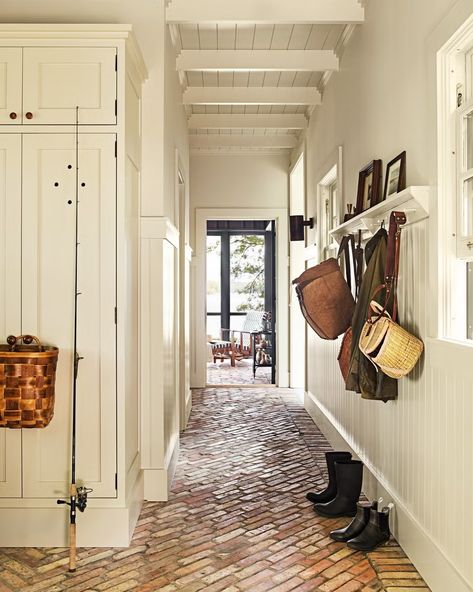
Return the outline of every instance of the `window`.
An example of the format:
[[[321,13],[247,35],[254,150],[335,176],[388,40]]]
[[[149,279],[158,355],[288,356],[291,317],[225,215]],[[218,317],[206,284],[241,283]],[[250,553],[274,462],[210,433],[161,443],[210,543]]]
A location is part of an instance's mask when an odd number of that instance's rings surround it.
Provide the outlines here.
[[[336,162],[319,182],[318,187],[319,217],[319,251],[321,259],[326,259],[336,254],[337,248],[337,244],[330,232],[341,223],[341,146],[337,155],[333,158]]]
[[[228,339],[228,332],[221,332],[221,329],[241,330],[247,311],[271,311],[274,316],[274,295],[275,291],[273,262],[275,242],[274,222],[262,221],[209,221],[207,232],[207,332],[209,339]]]
[[[439,107],[439,230],[439,271],[441,298],[439,310],[439,334],[459,340],[473,340],[473,19],[469,19],[438,53]]]

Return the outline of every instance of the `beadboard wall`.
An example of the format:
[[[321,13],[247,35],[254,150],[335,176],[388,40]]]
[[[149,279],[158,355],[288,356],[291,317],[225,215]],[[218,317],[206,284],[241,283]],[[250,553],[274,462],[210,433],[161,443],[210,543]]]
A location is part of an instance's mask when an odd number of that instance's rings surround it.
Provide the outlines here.
[[[393,526],[402,545],[414,560],[424,564],[422,574],[433,584],[448,575],[445,569],[440,570],[440,562],[444,560],[452,578],[458,571],[459,578],[453,587],[449,578],[433,590],[452,591],[471,590],[473,583],[473,564],[471,534],[473,523],[472,493],[473,407],[473,374],[466,364],[462,370],[461,346],[427,339],[425,353],[420,363],[409,377],[399,381],[399,396],[397,401],[385,403],[363,400],[360,395],[345,390],[337,361],[340,341],[322,341],[310,330],[308,355],[311,362],[308,366],[309,396],[350,447],[365,463],[380,485],[367,478],[365,492],[373,497],[383,493],[395,502]],[[404,228],[402,239],[399,291],[400,315],[404,326],[418,335],[426,336],[429,310],[427,239],[429,219]],[[407,518],[400,529],[396,515],[398,509]],[[427,553],[421,544],[437,546]],[[438,550],[443,557],[435,565],[434,558]],[[429,542],[416,542],[419,537]]]
[[[419,365],[410,376],[400,381],[398,401],[386,403],[362,400],[359,395],[345,390],[337,363],[340,342],[321,341],[309,328],[306,407],[335,447],[350,448],[366,463],[364,491],[373,498],[379,494],[395,504],[392,520],[393,529],[399,541],[434,592],[465,592],[473,590],[473,511],[471,501],[473,481],[473,347],[437,339],[438,301],[441,284],[437,282],[437,196],[434,188],[429,218],[405,227],[403,231],[399,290],[400,312],[403,324],[421,337],[425,344],[425,353]],[[366,0],[366,22],[354,32],[342,58],[340,71],[332,76],[325,89],[323,104],[313,113],[305,141],[307,172],[307,198],[306,217],[318,215],[317,185],[335,163],[338,146],[343,149],[343,175],[340,180],[346,205],[356,199],[358,172],[371,159],[382,158],[383,166],[403,150],[407,150],[407,185],[438,186],[436,94],[437,90],[436,53],[473,12],[472,0]],[[315,230],[308,232],[308,246],[320,242]]]

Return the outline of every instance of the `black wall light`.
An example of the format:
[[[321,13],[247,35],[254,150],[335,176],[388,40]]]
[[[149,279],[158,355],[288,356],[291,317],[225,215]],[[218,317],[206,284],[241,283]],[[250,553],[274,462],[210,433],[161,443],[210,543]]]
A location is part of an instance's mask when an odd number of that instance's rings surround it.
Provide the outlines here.
[[[303,215],[294,215],[290,217],[290,241],[303,241],[305,237],[304,236],[304,227],[307,226],[312,229],[314,226],[314,218],[310,218],[309,220],[305,221]]]

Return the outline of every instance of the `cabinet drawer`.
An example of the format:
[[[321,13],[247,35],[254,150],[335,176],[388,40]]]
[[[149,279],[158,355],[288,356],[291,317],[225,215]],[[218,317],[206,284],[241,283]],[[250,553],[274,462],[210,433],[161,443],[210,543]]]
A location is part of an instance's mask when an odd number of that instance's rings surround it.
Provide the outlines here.
[[[74,124],[76,117],[76,106],[79,106],[79,124],[115,124],[116,78],[115,64],[116,48],[86,47],[53,47],[45,48],[23,48],[23,123],[27,125],[36,124]]]
[[[22,48],[8,48],[0,47],[0,124],[16,124],[21,123],[21,112],[22,106],[21,102],[22,92]]]

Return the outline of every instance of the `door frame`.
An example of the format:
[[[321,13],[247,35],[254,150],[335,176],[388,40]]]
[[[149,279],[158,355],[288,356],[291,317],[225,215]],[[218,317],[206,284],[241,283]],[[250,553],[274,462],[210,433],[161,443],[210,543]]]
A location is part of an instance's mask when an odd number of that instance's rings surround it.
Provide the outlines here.
[[[291,285],[289,299],[289,384],[290,388],[307,389],[307,326],[301,314],[295,291]],[[305,150],[302,150],[291,167],[289,173],[289,215],[296,214],[303,214],[305,220],[307,213],[307,195],[306,162]],[[295,261],[291,251],[297,249],[299,243],[291,243],[289,249],[290,258],[289,263],[291,278],[297,277],[306,267],[306,255],[307,237],[300,245],[300,249],[297,253],[301,260]],[[293,176],[300,165],[302,169],[303,201],[302,211],[292,212],[292,200]],[[297,356],[302,356],[304,362],[303,375],[296,380],[294,374],[292,360]],[[293,336],[296,328],[302,331],[302,335]],[[296,318],[298,327],[294,327],[294,318]],[[298,384],[300,378],[302,378],[303,384]],[[293,268],[297,265],[296,269]]]
[[[278,324],[276,384],[281,387],[288,387],[288,370],[289,352],[288,331],[289,327],[288,316],[289,305],[288,294],[289,275],[288,270],[288,213],[286,208],[196,208],[195,212],[196,218],[196,246],[193,302],[192,331],[193,339],[191,357],[191,388],[204,388],[206,384],[206,364],[207,360],[206,331],[206,249],[207,220],[274,220],[276,228],[276,267],[277,271],[276,286],[276,305]]]
[[[189,377],[190,373],[190,363],[188,350],[190,338],[189,306],[190,272],[192,257],[192,250],[189,245],[189,220],[188,177],[178,149],[175,148],[175,184],[174,217],[175,225],[179,232],[179,247],[176,254],[175,292],[176,296],[175,345],[175,370],[176,402],[178,410],[179,424],[179,432],[186,429],[192,405],[192,396]]]

